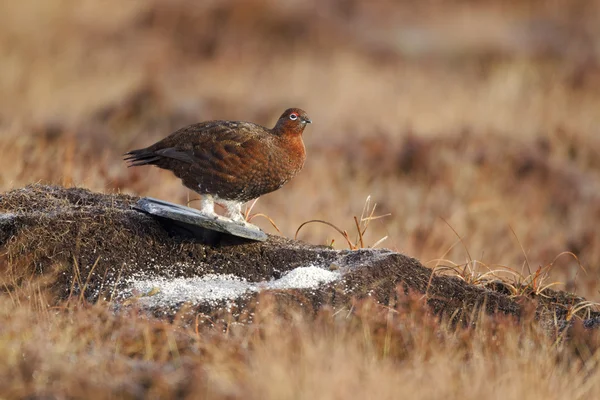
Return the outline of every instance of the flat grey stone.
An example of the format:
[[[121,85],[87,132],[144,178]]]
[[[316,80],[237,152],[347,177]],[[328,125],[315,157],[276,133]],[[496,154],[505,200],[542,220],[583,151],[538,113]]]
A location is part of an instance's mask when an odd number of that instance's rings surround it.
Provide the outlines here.
[[[261,229],[251,224],[244,224],[236,222],[224,217],[220,217],[216,218],[202,213],[195,209],[153,198],[145,197],[140,199],[133,208],[144,212],[158,218],[160,222],[167,226],[172,231],[184,232],[200,239],[206,240],[210,233],[205,230],[214,231],[247,239],[257,241],[266,241],[268,237]]]

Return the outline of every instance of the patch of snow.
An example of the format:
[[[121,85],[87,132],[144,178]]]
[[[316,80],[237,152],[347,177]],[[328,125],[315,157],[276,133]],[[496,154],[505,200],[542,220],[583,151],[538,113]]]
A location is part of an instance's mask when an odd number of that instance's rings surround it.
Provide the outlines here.
[[[271,281],[267,283],[267,288],[272,289],[308,289],[318,287],[319,285],[329,283],[339,279],[340,275],[339,271],[331,271],[321,268],[313,266],[306,267],[299,267],[290,271],[279,279]]]
[[[231,274],[209,274],[201,277],[168,279],[163,277],[131,281],[127,292],[140,294],[139,301],[144,305],[151,307],[167,307],[186,302],[194,304],[203,303],[209,303],[215,305],[219,302],[235,299],[248,294],[271,289],[279,290],[284,289],[306,289],[317,288],[321,285],[338,280],[341,276],[340,271],[331,271],[311,265],[306,267],[299,267],[290,271],[279,279],[260,282],[249,282],[242,278]]]
[[[224,275],[210,274],[202,277],[186,278],[173,278],[175,279],[159,278],[132,282],[131,289],[142,294],[141,301],[149,306],[172,305],[183,302],[190,302],[194,303],[233,299],[242,295],[250,290],[250,285],[246,282],[233,275]]]

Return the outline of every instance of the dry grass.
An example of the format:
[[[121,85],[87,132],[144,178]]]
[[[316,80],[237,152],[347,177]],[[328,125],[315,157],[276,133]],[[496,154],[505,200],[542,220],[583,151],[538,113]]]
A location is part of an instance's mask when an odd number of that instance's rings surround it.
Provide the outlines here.
[[[488,1],[414,2],[228,0],[224,2],[158,1],[101,2],[50,0],[5,2],[0,11],[0,192],[36,181],[81,185],[99,191],[124,191],[184,203],[193,198],[170,174],[153,169],[126,169],[119,156],[127,150],[146,145],[187,123],[214,118],[251,120],[269,125],[288,105],[305,108],[315,123],[304,133],[309,157],[303,172],[283,189],[258,200],[252,213],[268,215],[288,238],[307,220],[325,220],[350,233],[368,195],[378,204],[377,213],[392,216],[371,221],[365,236],[349,237],[352,245],[372,245],[387,235],[385,245],[437,266],[441,258],[457,265],[483,266],[481,273],[506,267],[531,279],[524,284],[539,289],[545,284],[534,280],[539,266],[548,274],[545,283],[562,282],[562,287],[597,301],[600,266],[600,177],[598,112],[600,105],[599,2]],[[150,393],[222,398],[348,397],[475,398],[585,398],[598,391],[595,347],[576,349],[586,362],[569,362],[572,352],[539,335],[533,322],[516,327],[510,322],[488,321],[471,330],[455,332],[415,311],[362,319],[354,312],[345,317],[324,315],[315,323],[296,318],[292,324],[265,317],[258,325],[224,333],[213,327],[194,330],[133,316],[113,316],[102,306],[49,309],[40,291],[38,304],[18,304],[3,294],[0,347],[6,398],[60,393],[80,397],[93,390],[100,397],[136,397]],[[322,223],[303,227],[299,238],[315,243],[345,246],[338,233]],[[277,231],[266,218],[253,221],[272,233]],[[554,258],[566,251],[576,256]]]
[[[104,303],[91,306],[74,304],[56,309],[37,303],[17,304],[3,298],[0,354],[2,358],[0,391],[7,397],[146,398],[258,398],[273,399],[296,398],[507,398],[589,398],[598,390],[597,341],[589,341],[589,335],[579,333],[566,342],[548,337],[531,317],[520,322],[477,316],[477,327],[455,329],[431,315],[418,298],[406,297],[393,307],[380,306],[368,301],[356,304],[353,311],[333,314],[324,309],[314,321],[296,314],[281,316],[276,313],[269,297],[262,297],[258,308],[252,309],[254,323],[247,325],[227,323],[200,318],[191,326],[138,317],[137,313],[114,315]]]

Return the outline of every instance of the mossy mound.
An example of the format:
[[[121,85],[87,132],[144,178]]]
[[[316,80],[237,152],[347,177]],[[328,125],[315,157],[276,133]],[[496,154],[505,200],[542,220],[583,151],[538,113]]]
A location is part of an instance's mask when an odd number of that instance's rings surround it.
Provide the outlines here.
[[[130,302],[126,298],[137,294],[131,288],[131,282],[145,278],[166,281],[183,278],[234,277],[254,289],[237,296],[225,296],[218,301],[197,301],[186,309],[194,312],[210,313],[221,312],[226,304],[228,312],[239,313],[264,290],[273,293],[282,307],[312,311],[326,304],[337,309],[351,305],[353,300],[369,297],[383,304],[393,304],[402,293],[421,293],[434,311],[458,321],[466,321],[482,309],[489,313],[498,312],[519,317],[525,309],[536,308],[537,314],[548,320],[557,317],[564,320],[569,309],[584,299],[561,292],[546,291],[544,296],[529,296],[524,300],[534,306],[528,307],[506,294],[501,285],[491,285],[486,288],[468,284],[455,277],[434,274],[417,260],[388,250],[337,250],[272,236],[265,242],[242,242],[233,238],[225,238],[217,245],[208,245],[184,238],[171,236],[156,219],[131,208],[138,199],[129,195],[93,193],[85,189],[38,185],[32,185],[0,195],[0,266],[5,286],[10,289],[33,276],[43,277],[48,290],[57,302],[75,294],[93,302],[102,299],[115,300],[117,304]],[[309,266],[336,273],[337,278],[321,284],[305,287],[268,285],[294,271]],[[190,300],[183,296],[179,301],[149,307],[154,314],[171,316]],[[153,293],[141,293],[142,297],[149,297]],[[210,281],[202,281],[203,285],[210,285]]]

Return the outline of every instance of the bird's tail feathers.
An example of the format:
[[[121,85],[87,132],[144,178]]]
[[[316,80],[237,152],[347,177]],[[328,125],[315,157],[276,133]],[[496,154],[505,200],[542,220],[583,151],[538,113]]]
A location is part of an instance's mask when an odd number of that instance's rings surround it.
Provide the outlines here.
[[[124,160],[129,163],[128,167],[132,167],[153,164],[161,158],[160,156],[149,150],[145,148],[131,151],[124,154]]]

